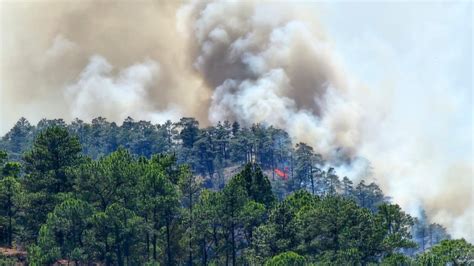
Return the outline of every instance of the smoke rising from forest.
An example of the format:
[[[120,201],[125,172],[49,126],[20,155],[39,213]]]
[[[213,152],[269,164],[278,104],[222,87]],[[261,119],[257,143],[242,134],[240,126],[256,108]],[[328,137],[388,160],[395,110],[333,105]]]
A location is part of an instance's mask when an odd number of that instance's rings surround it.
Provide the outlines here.
[[[243,124],[262,123],[285,129],[295,140],[308,143],[318,152],[338,165],[338,171],[357,181],[369,166],[363,158],[367,158],[372,168],[372,175],[393,200],[414,215],[423,206],[432,219],[445,225],[455,237],[471,237],[474,206],[472,195],[472,166],[469,158],[453,162],[437,151],[430,140],[423,139],[423,135],[410,135],[411,128],[399,128],[391,122],[390,93],[379,98],[368,94],[366,89],[347,73],[324,30],[308,9],[282,3],[226,2],[194,2],[180,5],[172,1],[165,4],[152,1],[128,2],[97,1],[74,3],[55,1],[47,4],[38,2],[11,2],[2,4],[1,99],[2,134],[22,115],[33,121],[46,117],[80,118],[88,121],[98,115],[119,122],[128,116],[155,122],[178,119],[182,116],[194,116],[204,125],[224,120],[236,120]]]

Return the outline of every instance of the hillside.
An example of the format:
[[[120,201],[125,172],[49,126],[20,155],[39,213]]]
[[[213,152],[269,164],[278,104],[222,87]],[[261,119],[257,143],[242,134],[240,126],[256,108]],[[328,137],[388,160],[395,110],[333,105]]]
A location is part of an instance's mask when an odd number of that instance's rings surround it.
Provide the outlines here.
[[[243,127],[236,123],[223,122],[214,127],[200,128],[198,122],[191,118],[183,118],[179,122],[156,125],[143,121],[136,122],[129,118],[120,127],[99,117],[90,124],[77,120],[68,125],[63,120],[42,120],[34,127],[22,118],[2,139],[2,177],[0,184],[2,203],[0,241],[5,246],[27,251],[29,262],[49,264],[59,260],[81,263],[98,262],[121,265],[136,265],[154,261],[169,265],[196,264],[261,264],[275,260],[301,260],[311,263],[331,262],[335,263],[356,262],[364,263],[387,261],[422,263],[439,258],[452,259],[445,249],[461,255],[453,260],[466,261],[472,258],[472,246],[463,240],[451,240],[442,225],[428,223],[428,217],[413,218],[391,203],[376,184],[363,181],[355,184],[347,177],[340,178],[333,167],[304,143],[292,144],[285,131],[261,125]]]

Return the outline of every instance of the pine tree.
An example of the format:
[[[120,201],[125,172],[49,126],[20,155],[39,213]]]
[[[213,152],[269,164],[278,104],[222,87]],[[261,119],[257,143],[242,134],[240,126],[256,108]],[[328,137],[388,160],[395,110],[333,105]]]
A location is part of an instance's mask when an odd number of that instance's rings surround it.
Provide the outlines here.
[[[268,178],[264,176],[260,168],[255,164],[246,164],[243,170],[234,177],[232,179],[229,184],[234,184],[242,187],[250,199],[263,204],[268,207],[272,205],[275,200],[272,190],[271,184]]]
[[[8,150],[11,159],[16,160],[20,159],[22,154],[31,143],[33,139],[34,135],[34,127],[23,117],[18,120],[14,126],[1,140],[5,143],[2,148]]]
[[[75,136],[71,136],[64,127],[53,126],[46,129],[38,135],[33,144],[32,149],[25,154],[24,158],[26,175],[25,178],[25,183],[27,202],[27,209],[25,213],[27,222],[26,226],[29,231],[31,237],[35,237],[39,229],[40,225],[46,221],[47,214],[53,210],[55,205],[60,201],[58,194],[73,192],[73,179],[68,172],[70,168],[80,163],[81,159],[80,153],[81,147],[78,140]]]
[[[413,219],[408,215],[404,213],[398,205],[387,204],[383,204],[378,207],[378,211],[376,215],[377,222],[380,228],[381,232],[383,232],[382,253],[383,257],[391,255],[398,251],[402,248],[411,248],[417,246],[411,239],[410,229],[413,224]]]
[[[188,258],[187,265],[192,265],[194,259],[193,255],[194,247],[193,234],[199,233],[195,229],[195,216],[194,208],[198,199],[201,188],[200,181],[196,179],[196,176],[193,176],[188,167],[184,166],[180,166],[180,174],[179,187],[181,191],[182,199],[182,205],[187,211],[184,216],[183,221],[185,227],[186,235],[185,239],[184,239],[187,244]]]
[[[248,200],[247,194],[243,187],[236,182],[231,182],[222,189],[222,198],[221,211],[224,229],[226,233],[226,243],[225,247],[226,253],[226,264],[237,265],[237,254],[241,243],[237,237],[237,232],[242,228],[243,224],[242,210]]]
[[[350,179],[345,176],[342,180],[341,184],[342,194],[344,197],[349,198],[353,198],[354,196],[354,192],[353,183]]]
[[[0,240],[2,243],[6,243],[7,246],[12,247],[14,237],[15,229],[17,226],[17,219],[19,210],[22,208],[22,204],[24,200],[24,192],[21,184],[17,176],[12,176],[8,175],[0,179],[0,206],[3,206],[0,210],[0,223],[1,227],[6,229],[1,231]]]
[[[79,200],[70,198],[55,207],[54,211],[48,214],[47,222],[40,229],[44,232],[39,236],[38,245],[42,252],[46,253],[50,250],[57,250],[60,256],[53,258],[56,259],[63,258],[77,262],[86,262],[90,259],[88,254],[91,254],[87,246],[86,231],[89,227],[89,221],[93,213],[93,208],[86,202]]]

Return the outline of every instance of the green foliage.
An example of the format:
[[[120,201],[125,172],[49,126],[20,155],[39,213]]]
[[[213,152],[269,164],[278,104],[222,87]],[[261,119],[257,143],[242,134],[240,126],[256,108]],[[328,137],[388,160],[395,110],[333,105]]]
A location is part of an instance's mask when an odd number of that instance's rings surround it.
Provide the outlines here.
[[[374,212],[378,211],[378,206],[384,203],[385,199],[383,194],[381,190],[375,183],[370,183],[368,186],[363,179],[356,187],[353,191],[354,195],[353,196],[357,202],[361,207],[367,208]]]
[[[313,171],[315,171],[314,166],[315,155],[314,154],[313,148],[309,146],[304,143],[298,143],[296,146],[295,157],[296,155],[296,168],[295,166],[296,180],[295,178],[294,183],[295,188],[299,189],[306,184],[311,184],[311,189],[313,194],[315,194],[315,186],[313,176]]]
[[[386,257],[382,260],[381,265],[386,266],[397,266],[414,265],[414,261],[411,258],[399,253],[395,253]]]
[[[183,147],[188,148],[192,148],[193,145],[197,138],[199,131],[199,125],[198,121],[193,118],[183,117],[177,124],[176,122],[176,127],[179,128],[179,138],[182,142],[183,143]]]
[[[27,173],[27,188],[31,191],[35,192],[40,191],[45,191],[49,193],[55,193],[71,191],[73,182],[66,173],[67,168],[79,163],[81,147],[79,141],[76,137],[71,136],[64,127],[51,127],[40,133],[34,142],[31,150],[25,154],[24,158],[25,164],[25,169]]]
[[[374,250],[377,239],[372,239],[377,236],[374,222],[369,211],[358,207],[354,202],[338,197],[329,197],[320,201],[311,208],[304,209],[297,214],[298,218],[298,224],[300,228],[299,237],[302,241],[299,247],[302,254],[314,254],[316,260],[320,256],[322,261],[349,261],[363,263],[375,257]],[[362,234],[359,233],[363,230]]]
[[[20,174],[21,168],[21,164],[18,162],[7,162],[3,167],[2,171],[2,175],[5,176],[9,176],[18,177]]]
[[[178,185],[181,191],[182,197],[182,204],[183,208],[182,215],[182,221],[181,225],[185,231],[182,241],[185,246],[187,246],[188,260],[188,264],[193,264],[194,259],[194,253],[198,252],[198,248],[196,246],[196,242],[195,235],[199,233],[196,230],[196,224],[195,217],[196,219],[195,207],[197,200],[198,202],[199,193],[201,189],[201,182],[192,174],[187,166],[181,166],[180,173]]]
[[[294,249],[298,246],[299,240],[298,235],[299,231],[298,223],[296,217],[297,213],[301,210],[309,208],[319,200],[319,199],[305,191],[301,190],[292,194],[281,202],[277,204],[270,210],[268,222],[265,223],[256,228],[253,238],[252,247],[252,253],[255,261],[262,263],[267,258],[286,251]]]
[[[61,250],[59,244],[55,241],[54,234],[53,230],[46,225],[42,225],[39,231],[37,245],[33,244],[33,245],[29,247],[28,251],[29,257],[29,261],[34,265],[45,265],[54,263],[57,259],[61,258]]]
[[[33,143],[32,149],[25,154],[24,158],[26,175],[24,184],[27,191],[27,202],[25,214],[26,224],[26,229],[29,235],[35,237],[40,225],[46,221],[47,214],[53,210],[55,205],[59,202],[58,197],[60,193],[73,192],[73,178],[67,172],[70,168],[79,164],[81,158],[80,154],[81,148],[80,144],[77,138],[70,135],[64,127],[54,126],[46,129],[40,133]]]
[[[306,264],[306,261],[304,257],[299,255],[295,252],[289,251],[290,252],[285,252],[277,255],[273,257],[265,263],[265,266],[285,266],[287,265],[302,266]]]
[[[261,170],[258,166],[251,164],[246,164],[243,170],[233,178],[230,182],[231,187],[234,183],[244,189],[249,197],[256,202],[261,203],[268,207],[274,203],[275,199],[272,190],[271,184],[267,177],[264,176]]]
[[[443,240],[438,244],[430,248],[428,252],[418,255],[417,262],[424,265],[470,265],[474,260],[474,246],[463,239],[459,239],[457,240]]]
[[[248,201],[243,207],[241,214],[245,236],[248,242],[251,242],[253,237],[253,233],[256,227],[261,224],[265,223],[266,208],[262,203],[258,203],[254,201]]]
[[[1,242],[6,244],[7,246],[11,247],[13,243],[14,238],[14,234],[18,226],[17,222],[18,218],[18,213],[23,205],[24,199],[24,191],[19,181],[16,177],[10,176],[4,176],[0,181],[0,206],[3,206],[0,210],[0,227],[5,229],[0,232],[0,238]]]
[[[150,222],[152,239],[153,253],[153,258],[157,260],[156,245],[159,245],[156,241],[157,237],[162,229],[165,228],[166,242],[162,249],[166,251],[166,259],[163,263],[173,261],[172,254],[171,231],[177,217],[179,210],[179,194],[177,187],[172,183],[170,179],[166,178],[165,173],[159,165],[150,164],[148,169],[143,179],[140,179],[139,185],[141,194],[143,197],[140,203],[144,210],[147,218]]]
[[[27,260],[29,265],[35,266],[39,266],[47,264],[47,258],[44,256],[42,251],[40,247],[34,244],[33,244],[27,247],[27,253],[28,255]]]
[[[411,231],[413,238],[417,245],[417,247],[408,250],[408,254],[412,255],[416,253],[424,252],[431,247],[435,245],[441,241],[445,239],[450,239],[450,237],[447,233],[445,228],[439,224],[434,223],[430,224],[427,217],[426,213],[422,210],[419,217],[413,219],[414,224],[413,225]]]
[[[89,161],[80,165],[71,171],[71,175],[74,176],[74,185],[75,189],[80,195],[84,199],[103,211],[111,204],[119,202],[126,204],[131,204],[134,196],[133,187],[138,180],[134,178],[137,171],[137,166],[134,162],[132,155],[126,149],[120,149],[113,153],[96,161]]]
[[[211,251],[218,253],[220,250],[219,243],[220,235],[219,231],[221,224],[220,206],[221,201],[221,193],[205,190],[201,193],[195,208],[195,229],[196,234],[193,238],[197,247],[199,256],[201,259],[197,261],[205,265],[211,260],[216,258],[211,256]]]
[[[376,218],[380,229],[383,233],[384,237],[382,244],[382,250],[385,255],[390,255],[395,252],[402,248],[406,248],[415,247],[415,243],[411,241],[410,229],[413,224],[413,219],[408,215],[404,213],[398,205],[386,204],[382,204],[379,208]]]
[[[93,238],[100,239],[104,236],[103,240],[99,240],[100,246],[104,247],[104,250],[100,250],[101,253],[105,254],[106,261],[110,261],[118,265],[127,265],[137,263],[139,258],[132,256],[140,251],[139,247],[144,228],[143,218],[136,215],[133,211],[126,208],[117,203],[114,203],[107,207],[105,211],[96,213],[92,218],[93,230],[96,234]]]
[[[183,118],[177,123],[153,124],[128,118],[120,126],[97,117],[90,124],[77,120],[68,125],[62,120],[41,120],[35,128],[22,119],[0,143],[9,153],[0,152],[0,235],[2,244],[27,246],[29,265],[48,265],[62,258],[77,264],[101,263],[107,265],[337,265],[357,264],[405,265],[414,263],[406,254],[415,254],[412,231],[428,251],[418,256],[417,263],[433,264],[437,261],[463,263],[472,258],[472,246],[466,242],[437,242],[448,237],[442,227],[412,219],[396,205],[388,204],[380,188],[374,183],[361,182],[356,186],[347,178],[340,180],[333,168],[321,168],[326,162],[307,145],[301,142],[294,149],[286,132],[257,124],[247,128],[237,123],[224,122],[201,130],[195,118]],[[21,160],[19,156],[30,146],[19,142],[33,143],[20,162],[7,159]],[[276,167],[285,173],[285,177],[274,176]]]
[[[243,226],[243,209],[249,199],[245,189],[236,182],[231,182],[222,189],[222,201],[220,205],[220,209],[226,244],[224,248],[227,253],[230,255],[233,266],[237,263],[237,254],[239,247],[241,244],[236,234]]]
[[[48,214],[47,222],[41,226],[36,248],[39,248],[39,252],[41,256],[38,260],[48,263],[60,258],[65,258],[69,260],[80,261],[86,261],[88,258],[84,250],[84,243],[86,243],[86,231],[89,226],[90,221],[93,211],[92,207],[87,203],[80,200],[72,199],[68,199],[55,207],[54,211]]]
[[[14,264],[18,261],[17,260],[16,258],[8,257],[4,256],[0,254],[0,265],[16,265]]]
[[[3,166],[6,161],[7,161],[8,157],[8,156],[7,152],[6,152],[2,150],[0,150],[0,166],[4,167]]]
[[[34,135],[33,128],[30,124],[26,119],[22,117],[17,122],[11,130],[2,138],[3,142],[1,146],[3,150],[4,149],[8,151],[12,159],[17,160],[21,158],[21,155],[27,148],[30,145]]]

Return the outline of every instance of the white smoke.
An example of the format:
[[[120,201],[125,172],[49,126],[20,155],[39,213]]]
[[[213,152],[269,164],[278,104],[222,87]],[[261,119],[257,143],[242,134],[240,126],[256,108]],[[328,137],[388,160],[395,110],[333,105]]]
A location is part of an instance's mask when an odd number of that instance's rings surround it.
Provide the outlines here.
[[[209,119],[214,123],[227,119],[234,119],[244,124],[261,123],[274,125],[285,129],[297,141],[303,141],[313,146],[317,152],[340,165],[336,168],[356,182],[363,178],[376,178],[385,192],[412,215],[417,215],[420,208],[425,208],[435,222],[440,222],[447,226],[454,237],[465,237],[474,242],[472,225],[474,206],[472,199],[472,168],[467,159],[451,161],[435,147],[424,131],[418,132],[420,120],[413,125],[400,123],[398,113],[391,109],[391,93],[374,96],[344,71],[330,43],[324,35],[320,27],[306,15],[304,10],[296,10],[283,4],[253,3],[231,3],[216,1],[209,3],[193,3],[183,8],[179,14],[187,19],[195,67],[214,91],[211,100]],[[341,155],[353,162],[341,164]],[[404,119],[411,120],[409,112]],[[368,158],[370,164],[360,158]]]
[[[327,156],[335,149],[342,148],[352,154],[359,143],[358,125],[360,120],[358,106],[345,96],[348,84],[332,52],[331,47],[314,21],[295,20],[296,14],[294,10],[277,5],[245,3],[229,3],[216,1],[203,6],[202,3],[193,3],[181,9],[181,18],[185,17],[192,31],[192,50],[195,51],[194,65],[211,87],[215,88],[211,101],[209,120],[214,123],[227,119],[236,120],[244,124],[265,123],[286,129],[294,139],[309,143],[319,152]]]
[[[87,120],[91,120],[100,114],[115,121],[122,121],[128,116],[140,119],[147,120],[157,123],[162,123],[169,119],[172,120],[178,120],[181,115],[177,107],[173,106],[169,106],[163,110],[157,110],[149,101],[149,91],[153,82],[159,82],[160,74],[160,67],[158,63],[152,60],[147,60],[142,63],[135,64],[124,69],[115,75],[112,74],[113,69],[112,65],[103,57],[97,55],[91,57],[89,62],[85,69],[81,73],[77,82],[65,88],[65,96],[71,109],[71,113],[73,117],[79,117]]]

